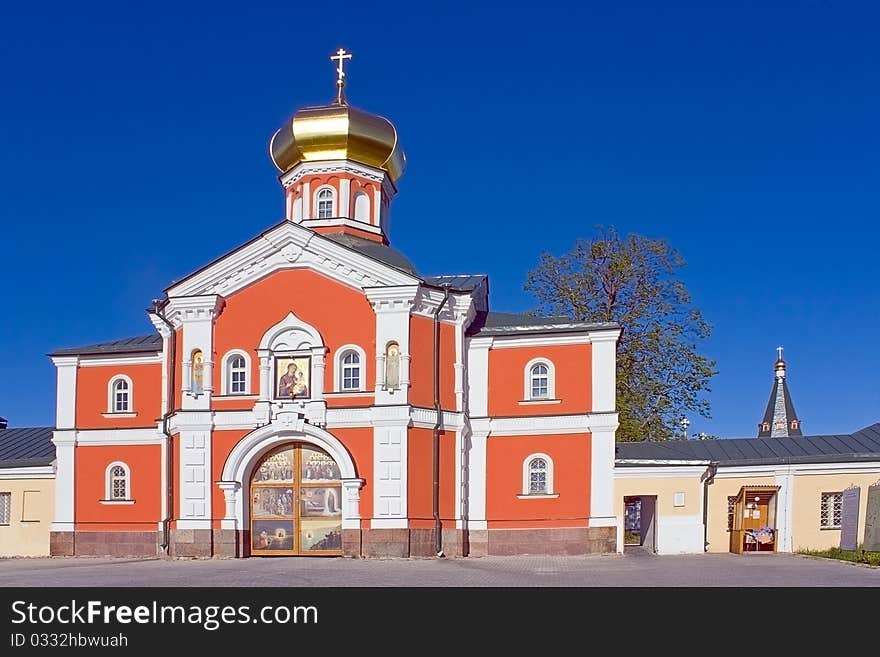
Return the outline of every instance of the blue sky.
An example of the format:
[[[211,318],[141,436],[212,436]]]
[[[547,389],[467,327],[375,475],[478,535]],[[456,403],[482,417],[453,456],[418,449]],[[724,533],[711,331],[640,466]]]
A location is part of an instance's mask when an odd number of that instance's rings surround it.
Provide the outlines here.
[[[46,354],[54,349],[151,332],[144,310],[171,281],[223,254],[282,218],[283,199],[266,147],[272,133],[297,107],[331,101],[335,82],[329,55],[341,45],[354,52],[346,89],[351,104],[388,116],[397,126],[409,160],[392,213],[391,243],[409,256],[422,273],[488,273],[494,310],[527,311],[534,305],[522,284],[544,250],[561,255],[600,224],[669,240],[688,262],[681,275],[715,331],[702,350],[719,362],[711,393],[712,420],[693,417],[690,429],[727,437],[755,435],[772,383],[775,346],[784,345],[795,406],[807,433],[846,433],[880,420],[878,175],[880,171],[880,49],[878,4],[815,1],[779,3],[745,2],[707,9],[699,3],[535,3],[530,6],[432,3],[21,3],[5,8],[0,25],[0,60],[4,73],[0,123],[0,219],[3,229],[0,412],[14,427],[54,423],[54,369]]]

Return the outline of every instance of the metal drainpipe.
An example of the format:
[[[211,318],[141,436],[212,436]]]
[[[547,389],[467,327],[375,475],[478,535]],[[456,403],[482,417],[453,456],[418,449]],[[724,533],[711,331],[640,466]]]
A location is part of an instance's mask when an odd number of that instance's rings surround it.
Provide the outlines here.
[[[433,314],[434,328],[434,406],[436,417],[433,433],[433,439],[432,443],[433,451],[432,468],[433,472],[432,491],[432,506],[435,534],[435,556],[444,557],[442,546],[442,524],[440,519],[439,498],[440,444],[440,431],[442,411],[440,397],[440,327],[439,316],[449,297],[449,286],[445,284],[443,299]]]
[[[708,526],[707,522],[708,518],[708,486],[714,482],[714,477],[717,470],[717,462],[709,462],[703,483],[703,507],[702,511],[704,530],[704,552],[708,552]]]
[[[176,333],[172,324],[160,311],[160,301],[154,300],[153,313],[162,320],[170,330],[169,349],[170,353],[169,358],[168,387],[167,395],[168,399],[166,411],[162,417],[162,430],[166,440],[166,513],[162,521],[162,542],[160,546],[164,552],[168,555],[170,542],[170,523],[173,518],[174,493],[173,458],[173,440],[169,428],[169,419],[174,412],[175,402],[175,379]]]

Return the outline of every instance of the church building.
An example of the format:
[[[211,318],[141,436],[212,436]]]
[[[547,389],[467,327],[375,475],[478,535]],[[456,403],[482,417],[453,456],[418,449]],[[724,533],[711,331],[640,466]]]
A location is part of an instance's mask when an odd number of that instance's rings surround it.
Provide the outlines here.
[[[388,217],[407,162],[395,127],[389,120],[347,104],[344,67],[352,56],[341,49],[335,54],[337,90],[330,104],[301,108],[272,135],[268,147],[283,194],[283,219],[254,228],[259,234],[168,286],[147,312],[154,331],[101,344],[55,350],[51,357],[57,369],[55,496],[50,551],[54,555],[81,555],[229,557],[267,555],[434,556],[537,553],[574,554],[615,552],[619,549],[614,492],[615,430],[615,353],[620,327],[491,311],[486,274],[423,276],[391,242]]]

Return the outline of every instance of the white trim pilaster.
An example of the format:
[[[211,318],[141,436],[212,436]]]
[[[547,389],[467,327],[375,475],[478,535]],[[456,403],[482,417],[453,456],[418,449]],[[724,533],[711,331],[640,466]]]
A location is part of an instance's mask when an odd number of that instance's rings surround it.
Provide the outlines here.
[[[590,428],[591,436],[590,518],[589,523],[590,527],[617,526],[617,521],[614,505],[614,488],[615,431],[618,425],[618,418],[617,413],[610,413],[604,416],[593,417]]]
[[[777,493],[776,526],[779,540],[776,546],[777,552],[792,552],[792,519],[793,497],[793,481],[794,477],[792,465],[775,471],[775,484],[779,486]]]
[[[468,379],[468,409],[471,417],[488,417],[489,351],[493,343],[493,338],[472,338],[466,341],[468,353],[467,357],[468,365],[467,371]]]
[[[56,456],[56,464],[54,490],[54,518],[51,527],[51,531],[68,532],[74,531],[75,524],[75,458],[76,432],[72,430],[55,430],[53,434],[52,442],[55,446]]]
[[[468,529],[478,530],[487,528],[486,512],[487,472],[487,440],[489,432],[489,424],[487,420],[473,422],[471,432],[467,439],[467,495],[465,504],[467,524]]]
[[[57,368],[56,408],[56,428],[61,429],[71,429],[75,427],[77,369],[79,362],[79,356],[56,356],[51,359]]]
[[[339,201],[338,216],[341,217],[350,219],[352,218],[352,214],[350,210],[350,203],[351,195],[350,191],[351,187],[351,179],[349,178],[343,177],[339,179]]]
[[[616,407],[616,344],[621,332],[617,331],[603,331],[590,334],[591,344],[592,396],[592,412],[596,413],[613,412]]]
[[[224,516],[221,520],[221,529],[229,529],[233,530],[238,529],[238,523],[236,510],[237,508],[239,492],[241,489],[241,483],[236,481],[218,481],[217,486],[223,491],[225,505]]]

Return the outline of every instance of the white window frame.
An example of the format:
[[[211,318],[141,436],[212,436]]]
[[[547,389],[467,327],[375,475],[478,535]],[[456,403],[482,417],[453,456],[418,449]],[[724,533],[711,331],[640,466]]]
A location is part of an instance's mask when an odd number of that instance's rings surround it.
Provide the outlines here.
[[[841,510],[841,516],[842,514],[842,503],[843,491],[828,491],[820,493],[820,502],[819,525],[822,530],[841,530],[841,524],[830,524],[834,522],[834,502],[829,499],[829,509],[828,516],[829,524],[824,524],[822,518],[822,509],[824,498],[827,496],[836,496],[840,498]]]
[[[116,417],[135,417],[134,404],[134,386],[131,378],[127,375],[120,373],[112,376],[108,382],[108,399],[106,415]],[[115,401],[115,385],[120,380],[126,382],[128,389],[128,409],[124,411],[117,411]]]
[[[366,391],[366,370],[367,362],[365,350],[355,344],[347,344],[338,348],[334,357],[334,384],[333,391],[341,393],[354,393]],[[345,355],[348,351],[354,351],[358,356],[360,360],[360,385],[358,389],[344,389],[343,386],[344,379],[343,374],[343,365],[342,361]]]
[[[552,361],[545,357],[539,357],[531,360],[527,363],[524,369],[524,391],[523,400],[530,402],[538,402],[553,403],[557,401],[555,387],[555,367]],[[546,365],[548,372],[547,397],[532,397],[532,368],[540,364]]]
[[[130,467],[125,462],[119,461],[113,461],[105,468],[105,495],[103,500],[100,500],[101,504],[106,504],[127,505],[134,504],[132,488],[132,481]],[[125,473],[126,491],[126,497],[123,499],[118,498],[114,499],[112,496],[113,491],[112,482],[112,472],[115,467],[122,467]]]
[[[339,216],[337,209],[337,196],[336,189],[330,185],[322,185],[314,191],[314,218],[321,220],[331,219]],[[331,209],[329,217],[324,217],[320,216],[320,209],[319,200],[326,200],[324,199],[319,199],[319,195],[325,190],[330,192]]]
[[[222,360],[221,395],[225,395],[238,396],[251,394],[251,378],[252,372],[250,355],[246,351],[239,349],[232,349],[225,354]],[[232,392],[232,361],[238,357],[243,357],[245,365],[245,388],[244,392]]]
[[[532,453],[525,458],[522,465],[522,494],[517,496],[520,499],[539,499],[558,498],[559,494],[555,492],[554,471],[553,459],[545,453]],[[543,459],[546,464],[546,488],[544,493],[530,493],[530,465],[534,459]]]
[[[2,518],[4,517],[0,516],[0,526],[10,526],[12,523],[12,491],[0,491],[0,497],[6,500],[5,504],[6,508],[5,523]]]

